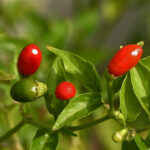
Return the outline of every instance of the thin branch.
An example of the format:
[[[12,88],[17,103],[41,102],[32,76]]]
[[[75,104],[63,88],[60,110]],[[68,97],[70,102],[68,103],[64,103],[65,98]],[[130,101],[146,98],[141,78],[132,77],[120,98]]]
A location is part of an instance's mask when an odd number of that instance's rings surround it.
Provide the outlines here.
[[[107,115],[105,116],[104,117],[99,119],[92,122],[89,122],[89,123],[78,126],[75,126],[69,127],[67,128],[73,131],[81,130],[87,128],[91,127],[92,126],[96,125],[105,121],[112,118],[109,117],[109,115]]]
[[[23,120],[21,121],[13,128],[7,132],[2,136],[0,138],[0,143],[4,141],[18,131],[25,123]]]
[[[51,130],[50,126],[47,125],[36,121],[31,119],[30,119],[25,121],[27,122],[25,123],[32,125],[33,125],[39,128],[44,128],[50,130]]]

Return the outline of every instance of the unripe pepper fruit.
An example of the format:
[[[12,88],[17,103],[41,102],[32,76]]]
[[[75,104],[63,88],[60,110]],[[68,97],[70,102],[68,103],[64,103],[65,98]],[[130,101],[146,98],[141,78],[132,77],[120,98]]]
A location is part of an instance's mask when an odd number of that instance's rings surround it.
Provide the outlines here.
[[[142,54],[143,54],[143,50],[141,46],[143,46],[144,43],[142,42],[137,43],[139,44],[127,45],[125,46],[120,49],[113,57],[109,63],[108,68],[109,73],[116,77],[119,76],[120,76],[126,73],[127,72],[137,64],[141,58]]]
[[[116,131],[118,132],[113,133],[112,137],[113,141],[117,143],[121,142],[126,134],[127,134],[128,130],[127,129],[123,129],[120,131]]]
[[[11,97],[15,100],[21,102],[30,102],[35,100],[39,97],[44,95],[47,91],[47,87],[44,83],[40,82],[30,79],[26,79],[28,78],[24,79],[23,79],[16,82],[12,87],[10,91]]]
[[[19,73],[24,76],[28,76],[31,75],[36,72],[40,65],[42,58],[42,54],[38,46],[34,44],[30,44],[26,46],[21,52],[18,59],[17,65]]]
[[[75,84],[73,84],[70,82],[62,81],[64,82],[59,83],[56,88],[55,93],[55,95],[58,99],[63,100],[69,100],[69,99],[74,97],[76,93],[76,89],[74,85]]]

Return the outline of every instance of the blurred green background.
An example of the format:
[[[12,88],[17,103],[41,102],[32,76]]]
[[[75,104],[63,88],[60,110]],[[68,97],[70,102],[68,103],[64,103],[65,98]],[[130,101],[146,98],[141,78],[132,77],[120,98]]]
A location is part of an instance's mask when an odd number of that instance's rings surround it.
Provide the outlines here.
[[[81,56],[95,64],[99,73],[102,73],[106,67],[110,58],[118,50],[120,45],[133,44],[143,40],[145,43],[143,56],[150,55],[150,16],[149,12],[150,8],[150,0],[128,0],[124,1],[120,0],[31,0],[0,0],[0,69],[5,71],[18,77],[18,75],[16,67],[17,57],[22,48],[28,44],[33,43],[37,44],[41,48],[43,55],[43,61],[37,73],[32,77],[41,81],[45,81],[46,76],[45,75],[51,64],[54,58],[53,54],[48,53],[45,47],[46,45],[50,45],[62,49],[71,51]],[[58,146],[58,150],[120,150],[120,144],[115,144],[111,139],[112,132],[119,128],[117,124],[110,120],[94,127],[76,133],[79,137],[60,136],[60,141]],[[0,82],[0,136],[18,123],[21,119],[21,115],[20,104],[16,103],[10,98],[9,91],[12,83],[6,82]],[[30,145],[37,129],[36,127],[29,125],[25,125],[17,134],[0,144],[0,150],[29,150]],[[36,120],[39,120],[47,122],[51,125],[53,122],[52,116],[47,111],[45,107],[44,101],[42,98],[37,101],[21,107]],[[82,122],[90,121],[93,119],[104,115],[104,109],[100,109],[94,114],[80,121]]]

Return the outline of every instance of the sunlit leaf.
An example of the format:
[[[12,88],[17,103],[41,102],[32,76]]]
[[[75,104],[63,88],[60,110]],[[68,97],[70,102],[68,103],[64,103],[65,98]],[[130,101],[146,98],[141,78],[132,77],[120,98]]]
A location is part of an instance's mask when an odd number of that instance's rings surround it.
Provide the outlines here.
[[[66,73],[67,72],[71,74],[76,77],[76,79],[80,80],[84,87],[85,86],[89,91],[100,92],[101,90],[100,77],[96,70],[94,65],[91,63],[85,60],[77,55],[73,54],[73,53],[61,50],[58,49],[53,47],[47,46],[47,49],[51,52],[55,54],[61,58],[63,62]]]
[[[58,119],[56,121],[54,127],[53,125],[53,130],[56,130],[74,121],[85,117],[92,113],[94,111],[102,105],[101,100],[101,96],[99,94],[93,93],[85,93],[87,94],[83,94],[79,95],[71,100],[70,102],[64,109],[58,117]]]

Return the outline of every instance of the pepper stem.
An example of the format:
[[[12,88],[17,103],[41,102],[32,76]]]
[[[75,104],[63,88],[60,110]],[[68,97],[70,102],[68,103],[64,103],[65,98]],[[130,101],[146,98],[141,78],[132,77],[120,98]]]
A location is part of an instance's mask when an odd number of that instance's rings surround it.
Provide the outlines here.
[[[144,41],[141,41],[136,44],[137,45],[143,47],[144,43]]]
[[[120,49],[124,47],[122,44],[120,47]]]
[[[46,94],[47,90],[47,88],[46,84],[45,84],[41,82],[36,81],[37,87],[37,97],[36,95],[37,98],[42,96]]]

